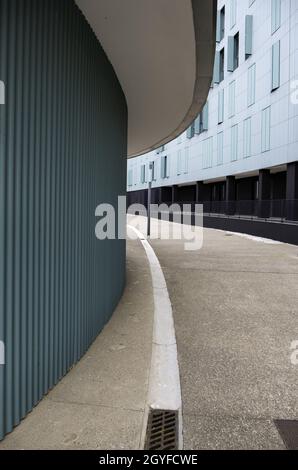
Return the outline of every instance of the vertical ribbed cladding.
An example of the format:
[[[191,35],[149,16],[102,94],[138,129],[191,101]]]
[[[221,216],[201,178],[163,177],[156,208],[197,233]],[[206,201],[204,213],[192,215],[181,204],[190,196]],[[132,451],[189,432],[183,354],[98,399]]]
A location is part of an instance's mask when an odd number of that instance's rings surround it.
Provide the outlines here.
[[[5,341],[5,321],[4,317],[5,303],[5,261],[4,257],[5,247],[5,234],[6,180],[6,161],[5,157],[6,141],[6,137],[5,133],[6,129],[6,106],[0,103],[0,341]],[[8,24],[6,2],[2,1],[0,5],[0,80],[6,83],[7,69],[6,70],[7,58],[6,29]],[[3,365],[0,365],[0,436],[3,436],[5,427],[4,422],[4,398],[5,394],[4,385],[4,378],[5,370]]]
[[[111,315],[122,293],[125,280],[125,241],[97,241],[94,234],[96,206],[101,202],[112,203],[116,208],[118,195],[126,195],[126,155],[127,113],[125,99],[113,70],[88,24],[72,0],[0,0],[0,78],[6,85],[6,105],[0,105],[0,340],[5,340],[6,364],[0,367],[0,439],[20,421],[86,351]]]
[[[14,322],[17,321],[16,314],[14,307],[14,292],[13,288],[15,279],[14,272],[14,267],[15,257],[14,248],[15,220],[14,216],[15,204],[15,195],[14,191],[15,187],[14,173],[16,161],[14,131],[16,111],[15,109],[16,103],[15,82],[16,84],[16,67],[13,59],[16,49],[16,35],[17,27],[16,22],[17,18],[16,1],[12,1],[9,5],[7,30],[9,34],[9,41],[6,40],[7,48],[7,60],[6,102],[5,104],[7,116],[6,119],[6,145],[5,149],[6,169],[6,205],[5,209],[6,215],[4,223],[6,232],[5,242],[5,251],[4,255],[5,259],[5,302],[4,312],[5,318],[5,335],[6,361],[4,381],[5,395],[5,404],[6,424],[8,432],[12,429],[14,422],[14,399],[17,398],[13,396],[13,374],[14,354],[17,355],[18,351],[14,349],[14,339],[13,332]]]

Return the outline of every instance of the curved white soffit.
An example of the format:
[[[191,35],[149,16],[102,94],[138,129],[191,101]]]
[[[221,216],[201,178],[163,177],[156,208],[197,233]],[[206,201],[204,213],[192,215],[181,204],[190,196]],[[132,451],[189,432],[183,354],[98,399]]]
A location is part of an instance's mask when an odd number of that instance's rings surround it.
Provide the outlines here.
[[[100,42],[114,68],[125,94],[128,106],[128,156],[132,157],[152,150],[170,141],[182,133],[200,112],[207,98],[213,72],[215,41],[216,0],[75,0],[88,21]]]

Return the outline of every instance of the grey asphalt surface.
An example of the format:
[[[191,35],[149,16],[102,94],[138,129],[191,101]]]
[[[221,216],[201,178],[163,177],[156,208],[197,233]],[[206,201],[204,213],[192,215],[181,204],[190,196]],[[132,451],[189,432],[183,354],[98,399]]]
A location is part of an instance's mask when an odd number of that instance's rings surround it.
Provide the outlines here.
[[[166,279],[173,308],[177,339],[182,389],[183,409],[184,443],[185,449],[285,449],[284,444],[273,422],[274,419],[298,419],[298,367],[291,363],[291,342],[298,339],[298,247],[282,244],[266,244],[216,230],[204,229],[204,247],[197,252],[184,251],[183,241],[152,240],[152,244],[162,265]]]

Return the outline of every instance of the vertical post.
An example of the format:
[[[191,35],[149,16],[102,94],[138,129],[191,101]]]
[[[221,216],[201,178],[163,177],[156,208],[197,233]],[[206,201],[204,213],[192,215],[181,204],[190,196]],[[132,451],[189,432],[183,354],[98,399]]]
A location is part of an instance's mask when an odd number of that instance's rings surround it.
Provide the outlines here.
[[[267,170],[259,170],[259,205],[258,216],[261,218],[269,218],[271,209],[271,181],[270,170],[266,169]]]
[[[197,181],[196,184],[196,193],[195,202],[198,203],[202,203],[204,199],[204,185],[202,181]]]
[[[227,176],[226,179],[226,214],[229,215],[234,215],[236,210],[236,183],[235,176]]]
[[[178,201],[178,187],[177,185],[173,185],[172,188],[172,204],[177,203]]]
[[[286,205],[286,218],[289,220],[298,220],[298,162],[294,162],[287,165],[287,179],[286,200],[287,198]]]
[[[149,164],[149,168],[148,187],[148,193],[147,212],[147,237],[150,237],[151,233],[151,198],[152,180],[152,176],[153,162],[150,162]]]

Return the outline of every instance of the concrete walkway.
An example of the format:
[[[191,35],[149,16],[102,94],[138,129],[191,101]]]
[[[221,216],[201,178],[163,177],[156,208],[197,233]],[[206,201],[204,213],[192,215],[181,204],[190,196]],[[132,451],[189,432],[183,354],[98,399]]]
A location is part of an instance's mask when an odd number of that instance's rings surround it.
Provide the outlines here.
[[[167,283],[174,314],[182,390],[184,447],[190,449],[285,449],[284,445],[273,423],[273,419],[298,419],[298,367],[291,364],[291,343],[298,339],[297,307],[298,303],[298,247],[277,243],[269,244],[239,235],[205,229],[203,249],[196,251],[185,251],[183,241],[155,240],[150,241],[162,266]],[[112,319],[84,357],[15,430],[0,445],[0,449],[135,449],[140,447],[144,422],[152,347],[153,301],[151,276],[147,258],[140,241],[128,241],[127,289]]]
[[[154,311],[150,271],[144,249],[139,241],[128,241],[127,250],[128,259],[127,272],[127,286],[123,297],[112,319],[82,359],[5,440],[0,443],[0,449],[139,449],[141,440],[145,406],[148,390],[148,380],[151,361],[153,315]]]
[[[283,449],[284,445],[273,423],[273,419],[298,418],[298,367],[291,364],[290,342],[298,339],[298,247],[281,244],[269,244],[219,231],[204,229],[204,248],[195,252],[184,251],[183,241],[154,240],[152,244],[162,265],[172,302],[175,322],[182,389],[184,440],[185,449]]]

